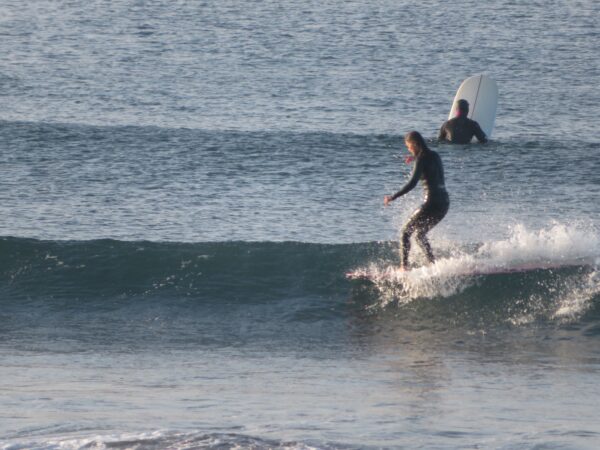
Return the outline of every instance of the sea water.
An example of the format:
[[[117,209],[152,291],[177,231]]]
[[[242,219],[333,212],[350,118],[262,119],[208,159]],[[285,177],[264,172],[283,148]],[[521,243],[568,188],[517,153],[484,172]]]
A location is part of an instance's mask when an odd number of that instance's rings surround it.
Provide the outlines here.
[[[0,449],[157,448],[597,448],[600,443],[598,404],[600,397],[600,140],[596,131],[600,114],[599,5],[593,1],[512,2],[292,1],[4,1],[0,6],[0,167]],[[429,234],[438,262],[401,276],[367,282],[346,280],[346,272],[393,273],[398,262],[398,231],[423,198],[420,186],[385,209],[382,196],[399,190],[409,175],[402,135],[416,128],[442,157],[451,204],[448,216]],[[490,144],[452,147],[434,139],[462,79],[487,72],[499,85],[498,116]],[[539,270],[513,274],[511,267],[538,264]],[[425,260],[416,245],[411,260],[418,268]],[[472,274],[483,267],[500,273]]]

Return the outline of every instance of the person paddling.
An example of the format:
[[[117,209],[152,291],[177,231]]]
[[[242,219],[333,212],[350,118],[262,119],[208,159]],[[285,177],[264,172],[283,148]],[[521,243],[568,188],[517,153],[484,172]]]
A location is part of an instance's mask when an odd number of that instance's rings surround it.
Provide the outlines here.
[[[388,207],[389,203],[411,191],[421,179],[425,194],[424,202],[412,215],[403,228],[401,238],[401,260],[400,264],[401,270],[407,270],[409,266],[410,240],[412,234],[416,233],[417,241],[425,254],[429,262],[433,263],[435,259],[426,234],[445,217],[449,208],[449,197],[445,187],[443,164],[439,155],[428,147],[421,134],[416,131],[412,131],[405,136],[405,143],[413,158],[413,170],[410,178],[403,188],[394,194],[384,196],[384,205]]]

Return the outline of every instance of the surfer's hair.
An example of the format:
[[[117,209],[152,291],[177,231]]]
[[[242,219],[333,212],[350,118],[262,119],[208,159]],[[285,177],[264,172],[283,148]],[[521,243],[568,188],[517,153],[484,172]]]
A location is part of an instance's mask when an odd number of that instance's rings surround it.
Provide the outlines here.
[[[457,103],[457,110],[463,114],[467,114],[469,111],[469,105],[468,101],[464,99],[460,99]]]
[[[427,145],[424,139],[420,133],[416,131],[411,131],[405,135],[405,142],[409,142],[415,144],[417,151],[415,156],[418,158],[430,150]]]

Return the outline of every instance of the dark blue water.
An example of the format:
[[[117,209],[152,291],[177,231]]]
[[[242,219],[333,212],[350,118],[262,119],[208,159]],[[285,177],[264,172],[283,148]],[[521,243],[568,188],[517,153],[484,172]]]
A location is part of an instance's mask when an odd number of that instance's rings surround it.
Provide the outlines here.
[[[591,1],[534,3],[494,2],[183,2],[119,1],[4,3],[0,6],[0,165],[0,448],[299,448],[595,448],[600,438],[597,424],[600,318],[600,160],[596,121],[600,115],[598,5]],[[398,275],[398,230],[421,201],[420,187],[384,210],[382,197],[400,188],[411,170],[404,163],[403,135],[414,128],[422,132],[443,159],[451,205],[447,218],[430,233],[437,264]],[[485,72],[497,81],[500,93],[496,127],[488,145],[450,146],[433,141],[462,79]],[[370,274],[375,282],[346,279],[347,272]],[[419,267],[425,260],[416,247],[412,262]]]

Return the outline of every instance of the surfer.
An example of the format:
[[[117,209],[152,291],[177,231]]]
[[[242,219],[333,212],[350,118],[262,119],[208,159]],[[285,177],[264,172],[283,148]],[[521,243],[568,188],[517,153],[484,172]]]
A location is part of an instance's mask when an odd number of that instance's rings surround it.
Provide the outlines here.
[[[447,121],[441,127],[438,138],[440,141],[444,141],[456,144],[467,144],[471,142],[474,135],[481,144],[487,142],[487,137],[477,122],[467,117],[469,110],[469,103],[463,99],[457,101],[457,116]]]
[[[407,162],[414,162],[413,170],[410,178],[403,188],[393,195],[384,195],[384,205],[386,206],[397,198],[411,191],[421,179],[425,193],[425,201],[412,215],[403,228],[401,238],[401,270],[408,270],[408,258],[410,250],[410,237],[416,232],[417,241],[431,264],[435,261],[434,256],[426,234],[444,218],[449,208],[449,197],[445,187],[443,164],[440,157],[435,151],[430,150],[419,132],[412,131],[405,136],[405,143],[412,157],[407,158]]]

